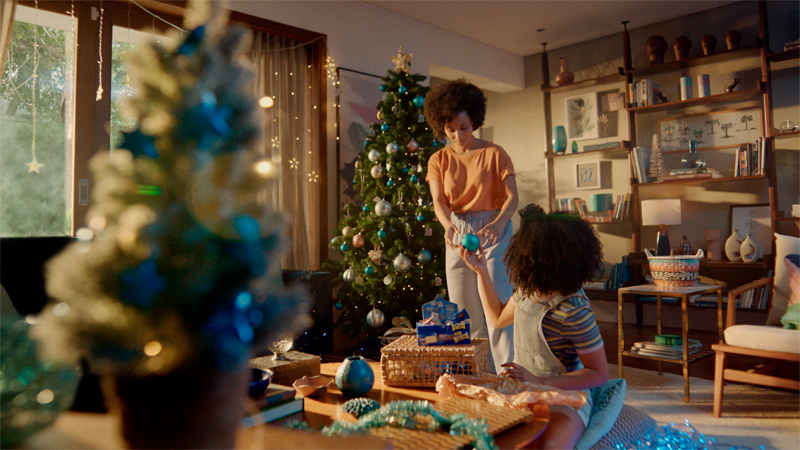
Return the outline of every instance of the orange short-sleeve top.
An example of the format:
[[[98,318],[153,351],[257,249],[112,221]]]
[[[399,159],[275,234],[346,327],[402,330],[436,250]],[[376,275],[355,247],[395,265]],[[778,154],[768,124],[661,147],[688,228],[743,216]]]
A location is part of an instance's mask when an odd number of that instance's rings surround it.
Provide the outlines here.
[[[426,181],[437,180],[441,182],[444,195],[452,212],[458,213],[469,211],[497,210],[501,208],[504,202],[503,180],[507,177],[515,175],[513,164],[510,158],[503,148],[493,143],[488,143],[484,148],[468,152],[462,155],[457,153],[451,146],[447,146],[433,154],[429,159]]]

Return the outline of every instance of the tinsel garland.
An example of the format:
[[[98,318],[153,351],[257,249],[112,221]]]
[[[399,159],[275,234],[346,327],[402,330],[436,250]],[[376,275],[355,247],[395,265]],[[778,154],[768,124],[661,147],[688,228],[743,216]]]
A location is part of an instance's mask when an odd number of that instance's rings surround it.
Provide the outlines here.
[[[462,414],[447,415],[435,409],[431,403],[427,401],[400,400],[391,402],[376,410],[362,416],[354,423],[341,420],[334,421],[330,426],[322,427],[321,433],[328,436],[337,435],[343,436],[367,433],[369,429],[390,426],[409,429],[419,429],[433,432],[443,430],[454,436],[465,435],[472,439],[474,448],[481,450],[497,450],[498,447],[489,431],[486,419],[475,419]],[[286,426],[295,429],[309,429],[306,423],[300,422],[293,422]]]
[[[748,450],[749,448],[717,442],[715,438],[703,434],[699,432],[686,419],[683,426],[679,426],[672,423],[668,425],[665,424],[657,428],[652,432],[634,441],[617,443],[614,447],[619,450],[672,450],[676,449],[689,450]]]

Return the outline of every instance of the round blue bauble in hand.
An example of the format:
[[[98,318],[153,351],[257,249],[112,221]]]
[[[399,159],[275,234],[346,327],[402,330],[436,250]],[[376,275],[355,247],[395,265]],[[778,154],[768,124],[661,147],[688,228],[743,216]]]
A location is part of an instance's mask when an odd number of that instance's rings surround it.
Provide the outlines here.
[[[422,108],[424,105],[424,98],[425,97],[417,95],[412,101],[413,105],[418,108]]]
[[[466,234],[461,241],[461,245],[466,248],[469,252],[473,252],[477,250],[480,244],[479,238],[474,234]]]
[[[345,397],[359,397],[364,395],[370,391],[374,384],[374,373],[368,362],[362,356],[352,356],[347,358],[338,368],[335,376],[335,383]]]

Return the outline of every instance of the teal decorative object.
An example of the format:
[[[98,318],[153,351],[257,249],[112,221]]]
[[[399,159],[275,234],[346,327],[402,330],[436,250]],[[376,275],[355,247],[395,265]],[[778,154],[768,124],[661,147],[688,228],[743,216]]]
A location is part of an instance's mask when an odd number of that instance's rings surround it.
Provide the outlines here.
[[[552,143],[555,153],[560,155],[565,153],[567,145],[567,140],[566,131],[564,126],[556,126],[553,130]]]
[[[573,153],[577,153],[578,151],[578,146],[577,141],[573,141],[571,147],[572,154]]]
[[[363,398],[357,398],[346,401],[342,406],[342,410],[347,413],[351,414],[357,418],[359,418],[363,415],[378,409],[380,408],[380,404],[376,401],[372,399],[361,397]]]
[[[361,356],[352,356],[346,358],[344,362],[339,366],[335,376],[335,382],[337,386],[342,392],[345,397],[359,397],[364,395],[371,390],[374,384],[374,372],[365,359]]]
[[[478,248],[480,244],[480,240],[476,235],[472,234],[466,234],[462,239],[461,243],[463,247],[464,247],[470,252],[474,252]]]

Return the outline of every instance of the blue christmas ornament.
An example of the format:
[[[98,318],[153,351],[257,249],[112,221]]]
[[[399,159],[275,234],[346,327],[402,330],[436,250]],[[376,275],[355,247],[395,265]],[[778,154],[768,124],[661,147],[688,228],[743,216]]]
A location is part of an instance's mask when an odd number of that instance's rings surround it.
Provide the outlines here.
[[[381,125],[381,130],[384,132],[388,131],[390,128],[391,127],[387,124],[385,123]]]
[[[462,238],[461,245],[464,247],[470,252],[477,250],[480,244],[479,238],[474,234],[467,234]]]
[[[425,219],[424,215],[422,214],[420,214],[416,216],[416,220],[419,222],[423,222]]]
[[[424,104],[424,98],[425,97],[417,95],[412,101],[413,105],[418,108],[423,108]]]
[[[341,247],[339,247],[342,252],[344,252],[348,251],[349,247],[346,243],[344,243],[339,246]]]
[[[205,26],[201,25],[194,29],[187,38],[176,51],[176,55],[188,55],[194,52],[197,47],[204,36],[205,30]]]
[[[135,156],[143,155],[154,159],[158,157],[159,155],[158,151],[154,144],[154,138],[144,134],[139,128],[137,128],[130,132],[123,132],[122,134],[123,140],[117,148],[128,149]]]
[[[365,139],[364,144],[365,147],[369,145],[372,142],[368,139]]]
[[[418,181],[418,177],[416,175],[412,175],[410,179],[410,180],[412,183],[416,183]]]
[[[121,284],[121,292],[120,299],[126,303],[143,307],[149,307],[161,291],[166,287],[166,280],[157,274],[157,266],[153,260],[145,260],[140,264],[123,272],[119,276],[119,280]]]
[[[432,143],[432,147],[437,148],[438,148],[439,144],[438,141],[434,140]]]
[[[336,302],[335,305],[334,305],[337,310],[341,310],[343,307],[343,306],[342,302]]]
[[[401,86],[398,88],[398,92],[401,94],[405,94],[407,92],[407,88],[405,86]]]
[[[379,230],[377,234],[380,239],[382,239],[386,237],[387,235],[386,231],[382,229],[380,230]]]
[[[392,187],[394,184],[393,179],[392,181],[391,179],[386,182],[387,187]]]
[[[431,259],[431,253],[425,249],[424,248],[417,254],[417,258],[419,262],[425,263],[430,261]]]
[[[369,212],[370,209],[369,206],[365,205],[362,207],[362,211],[365,212]]]
[[[389,87],[385,84],[381,84],[380,86],[380,90],[383,91],[387,91],[385,90]]]
[[[404,167],[402,170],[402,173],[407,174],[409,172],[409,168],[408,167]]]
[[[366,268],[365,266],[364,272],[366,275],[370,275],[374,273],[374,268],[371,266],[367,266]]]

